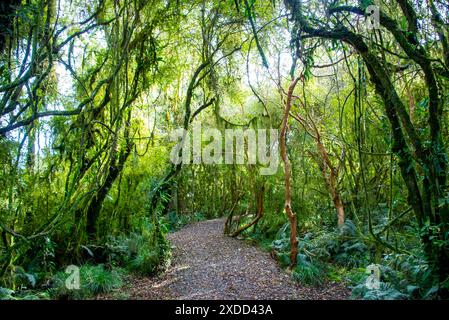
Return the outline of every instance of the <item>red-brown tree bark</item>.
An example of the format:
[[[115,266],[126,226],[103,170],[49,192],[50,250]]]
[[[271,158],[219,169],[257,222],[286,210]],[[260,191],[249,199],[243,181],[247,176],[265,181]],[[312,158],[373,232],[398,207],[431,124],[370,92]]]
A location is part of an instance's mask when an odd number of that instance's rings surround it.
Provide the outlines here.
[[[297,216],[293,211],[291,205],[292,201],[291,190],[291,167],[286,148],[286,141],[288,130],[288,121],[292,104],[292,98],[293,92],[300,78],[293,79],[290,85],[287,94],[281,132],[280,143],[281,155],[284,165],[285,193],[285,203],[284,208],[290,224],[290,240],[291,250],[290,254],[291,268],[295,267],[297,263],[298,244],[297,235]]]

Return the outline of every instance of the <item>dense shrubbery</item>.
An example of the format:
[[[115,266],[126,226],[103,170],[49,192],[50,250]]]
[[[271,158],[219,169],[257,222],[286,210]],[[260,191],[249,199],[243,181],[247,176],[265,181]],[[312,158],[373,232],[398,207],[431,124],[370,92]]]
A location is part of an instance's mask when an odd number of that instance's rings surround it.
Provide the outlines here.
[[[168,262],[170,253],[167,242],[164,240],[160,243],[155,244],[152,234],[141,234],[133,233],[126,237],[111,237],[106,246],[106,249],[110,262],[114,264],[125,268],[131,272],[137,273],[143,275],[152,275],[156,273]]]
[[[311,257],[322,262],[330,262],[347,267],[356,267],[367,264],[368,258],[368,247],[357,237],[354,224],[348,219],[341,228],[336,228],[332,231],[324,230],[313,232],[308,232],[298,239],[298,244],[299,254]],[[290,250],[289,235],[289,225],[285,224],[279,231],[272,243],[272,248],[277,254],[280,258],[286,255],[287,259]],[[290,261],[284,261],[283,264],[288,265]]]
[[[316,286],[322,285],[325,281],[343,282],[352,290],[353,298],[370,300],[387,299],[427,299],[434,298],[437,291],[436,280],[432,274],[428,264],[422,257],[422,249],[414,243],[407,244],[413,252],[406,253],[387,253],[377,256],[378,244],[362,234],[367,234],[367,230],[358,230],[355,224],[351,220],[347,220],[343,226],[329,229],[325,228],[315,231],[309,231],[301,235],[298,240],[298,265],[291,270],[293,278],[302,284]],[[290,254],[289,226],[285,221],[275,234],[271,232],[263,233],[264,223],[255,229],[246,233],[248,237],[274,253],[280,265],[285,268],[290,265],[289,252]],[[380,287],[376,289],[369,289],[366,284],[368,276],[367,267],[375,261],[380,270]],[[396,240],[404,242],[407,237],[405,236]],[[415,232],[414,228],[410,228],[410,232]]]
[[[190,223],[195,222],[202,221],[206,219],[207,217],[203,214],[199,212],[195,212],[194,214],[178,214],[174,211],[170,211],[167,215],[167,216],[162,217],[161,224],[167,227],[168,231],[175,231]]]
[[[80,289],[68,289],[66,286],[66,280],[68,276],[63,270],[48,278],[46,285],[47,289],[31,287],[29,288],[22,286],[16,291],[4,288],[0,288],[0,299],[14,300],[23,299],[84,299],[89,298],[97,294],[108,292],[121,286],[122,282],[123,271],[118,268],[107,268],[104,264],[94,265],[86,264],[79,267],[80,283]]]
[[[80,266],[80,289],[67,289],[66,284],[67,274],[64,272],[59,272],[51,279],[52,283],[51,288],[48,290],[51,298],[60,299],[84,299],[98,294],[110,292],[114,289],[119,288],[122,284],[123,269],[115,268],[108,268],[102,264],[96,265],[87,265]]]
[[[340,5],[340,1],[259,0],[243,1],[136,1],[72,0],[61,6],[50,0],[11,1],[17,5],[0,6],[0,40],[0,283],[6,298],[44,285],[67,264],[103,265],[105,272],[115,267],[145,275],[157,273],[168,259],[164,233],[194,221],[229,215],[230,235],[250,237],[275,254],[282,265],[295,264],[297,235],[299,264],[293,271],[294,277],[305,283],[320,284],[324,278],[341,279],[344,270],[355,273],[373,262],[384,267],[382,292],[365,292],[362,276],[353,284],[355,295],[362,298],[411,297],[449,297],[449,285],[448,106],[449,37],[444,36],[448,25],[446,1],[380,1],[382,27],[368,37],[363,23],[352,23],[371,1],[351,1],[355,8]],[[280,149],[283,163],[270,175],[259,174],[267,155],[274,161],[274,148],[260,152],[261,136],[257,135],[257,153],[252,149],[249,129],[278,129],[279,143],[269,142]],[[214,145],[204,131],[198,138],[181,139],[178,144],[168,136],[180,127],[192,133],[197,125],[213,128],[222,136],[231,130],[245,131],[246,138],[229,149],[228,143]],[[175,149],[183,153],[183,163],[174,164]],[[203,161],[208,149],[218,161]],[[288,220],[294,245],[290,249]]]
[[[379,265],[380,271],[380,288],[376,289],[369,289],[365,286],[368,275],[364,269],[354,270],[351,277],[348,277],[348,281],[351,285],[352,290],[354,297],[371,300],[382,299],[430,299],[434,298],[438,291],[437,282],[431,271],[427,262],[418,256],[418,250],[414,256],[403,254],[388,254],[383,257]]]
[[[298,254],[298,263],[292,271],[292,275],[294,279],[301,283],[306,285],[317,286],[321,285],[325,282],[326,268],[327,266],[305,254]]]
[[[79,270],[80,278],[80,289],[67,289],[65,282],[69,275],[62,270],[57,272],[54,263],[49,258],[54,257],[50,240],[46,241],[48,252],[41,249],[26,269],[16,266],[13,278],[13,289],[0,288],[0,299],[85,299],[103,293],[109,292],[121,286],[123,282],[123,278],[128,272],[140,275],[153,275],[158,272],[165,269],[170,262],[170,249],[163,230],[156,232],[156,227],[146,219],[142,219],[137,224],[135,230],[128,235],[110,236],[103,245],[82,246],[87,256],[81,261]],[[42,259],[42,254],[46,256],[48,260]],[[165,230],[167,227],[159,227]]]

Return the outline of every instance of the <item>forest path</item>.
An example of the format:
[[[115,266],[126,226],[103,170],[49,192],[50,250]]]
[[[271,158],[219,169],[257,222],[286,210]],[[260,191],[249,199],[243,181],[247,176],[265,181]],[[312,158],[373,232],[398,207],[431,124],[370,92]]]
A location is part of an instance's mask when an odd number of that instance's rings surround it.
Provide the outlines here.
[[[129,299],[254,299],[346,299],[349,295],[349,291],[341,285],[329,284],[319,288],[304,287],[296,283],[285,271],[281,270],[274,259],[266,252],[244,241],[229,237],[223,234],[224,219],[216,219],[191,224],[176,232],[169,234],[168,238],[174,247],[171,267],[167,272],[159,276],[151,278],[133,278],[128,285],[127,294]]]

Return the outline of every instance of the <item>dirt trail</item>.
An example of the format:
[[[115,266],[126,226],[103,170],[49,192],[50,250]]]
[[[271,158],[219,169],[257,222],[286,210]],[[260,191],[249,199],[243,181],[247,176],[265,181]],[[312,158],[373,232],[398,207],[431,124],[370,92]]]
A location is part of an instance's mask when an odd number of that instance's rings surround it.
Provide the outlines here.
[[[348,299],[349,291],[341,285],[329,284],[319,288],[310,288],[299,285],[284,271],[277,264],[266,252],[241,240],[236,239],[223,235],[224,219],[217,219],[192,224],[167,236],[174,247],[172,264],[168,271],[162,275],[154,278],[144,278],[132,279],[128,286],[128,299],[278,299]]]

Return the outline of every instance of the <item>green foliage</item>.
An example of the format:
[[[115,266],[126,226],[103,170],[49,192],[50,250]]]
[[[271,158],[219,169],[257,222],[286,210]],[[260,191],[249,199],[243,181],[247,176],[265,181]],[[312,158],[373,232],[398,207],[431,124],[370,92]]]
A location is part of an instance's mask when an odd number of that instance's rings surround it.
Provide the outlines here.
[[[348,219],[342,227],[325,230],[320,230],[313,232],[308,232],[298,239],[298,248],[297,265],[292,271],[293,278],[302,283],[308,285],[317,286],[321,285],[326,281],[360,283],[365,280],[367,276],[364,272],[364,268],[356,269],[369,264],[370,251],[368,246],[358,237],[355,225]],[[286,224],[279,229],[274,241],[271,244],[271,248],[276,254],[279,264],[283,267],[287,267],[291,264],[290,257],[290,249],[289,224]],[[355,270],[349,272],[349,276],[347,270]],[[362,272],[355,272],[362,269]]]
[[[125,242],[126,252],[127,253],[123,258],[124,260],[124,264],[130,271],[145,275],[151,275],[157,272],[159,266],[161,262],[162,257],[159,256],[159,248],[155,246],[152,246],[149,238],[141,235],[136,234],[132,234]]]
[[[85,275],[83,280],[83,268],[80,269],[81,281],[85,281],[87,282],[85,286],[88,290],[94,294],[104,293],[120,287],[122,284],[121,273],[117,269],[109,270],[105,270],[104,265],[98,265],[90,267],[84,271]]]
[[[144,275],[152,275],[156,272],[159,265],[160,261],[158,250],[143,247],[139,249],[133,257],[131,257],[128,263],[128,266],[131,271]]]
[[[106,244],[106,253],[109,263],[123,267],[131,272],[137,273],[143,275],[152,275],[164,269],[170,260],[170,251],[164,234],[157,230],[155,226],[146,219],[142,219],[140,223],[140,233],[134,232],[127,236],[110,237]]]
[[[326,279],[331,282],[340,283],[345,282],[345,278],[348,273],[348,271],[345,267],[341,267],[336,265],[328,264],[327,267]]]
[[[338,249],[337,253],[335,254],[334,261],[338,264],[349,267],[357,267],[362,265],[366,265],[368,262],[367,256],[368,257],[367,247],[364,243],[357,241],[347,241],[342,243]]]
[[[58,272],[52,279],[52,287],[49,291],[52,298],[57,299],[85,299],[101,293],[106,293],[121,287],[122,283],[123,271],[119,269],[108,269],[105,265],[99,264],[101,265],[84,265],[80,267],[80,289],[68,289],[66,286],[67,273],[63,272]]]
[[[344,225],[329,232],[321,231],[315,234],[316,235],[310,234],[304,238],[304,245],[312,252],[316,253],[319,258],[325,261],[332,262],[350,268],[368,265],[369,259],[369,248],[357,234],[356,227],[351,220],[347,219],[344,224]]]
[[[0,287],[0,300],[48,300],[50,299],[50,295],[47,291],[27,290],[22,290],[18,292],[16,292],[10,289]]]
[[[26,1],[6,15],[5,35],[0,36],[0,279],[4,298],[36,298],[56,272],[71,263],[85,265],[84,276],[92,275],[92,286],[82,289],[79,298],[117,286],[108,270],[115,267],[143,275],[153,275],[164,269],[170,260],[170,247],[164,235],[193,222],[233,214],[239,226],[249,223],[256,213],[264,212],[257,224],[241,233],[273,253],[283,267],[290,266],[290,231],[284,211],[285,181],[281,170],[270,176],[259,176],[260,164],[248,164],[250,153],[244,155],[245,164],[226,165],[186,164],[174,167],[169,158],[174,144],[167,135],[176,128],[198,124],[219,130],[280,128],[290,77],[300,77],[293,94],[287,149],[292,171],[292,208],[298,219],[298,262],[292,276],[304,283],[318,286],[324,279],[350,282],[357,297],[369,299],[410,298],[440,298],[440,289],[448,288],[449,226],[441,223],[449,209],[446,181],[448,104],[446,44],[435,41],[437,25],[445,26],[447,13],[432,18],[428,6],[413,2],[408,9],[415,10],[421,25],[398,43],[387,27],[378,29],[378,37],[366,37],[361,25],[344,18],[346,11],[329,11],[342,5],[342,1],[301,1],[301,14],[288,14],[295,1],[231,1],[208,0],[201,4],[187,1],[67,1],[67,5],[51,7],[55,1]],[[382,288],[375,292],[363,289],[364,267],[372,263],[382,264]],[[382,11],[405,30],[407,18],[396,1],[381,2]],[[368,59],[340,37],[340,28],[348,28],[373,55]],[[342,200],[346,223],[337,229],[336,198]],[[334,36],[312,40],[306,25]],[[358,3],[362,10],[374,1],[363,0]],[[428,60],[408,64],[424,53]],[[402,60],[394,54],[406,44]],[[75,54],[74,48],[82,48],[83,54]],[[86,264],[102,264],[98,270]],[[412,200],[422,201],[414,207]]]
[[[361,239],[356,237],[355,225],[350,220],[346,220],[345,225],[330,231],[323,230],[314,232],[308,232],[302,237],[298,239],[298,252],[312,256],[323,263],[335,263],[345,267],[354,268],[352,267],[364,266],[368,264],[369,251],[367,245],[364,244]],[[281,264],[288,262],[282,257],[290,251],[289,225],[285,224],[279,231],[275,239],[272,243],[272,249],[276,251],[282,260]]]
[[[432,273],[427,262],[424,259],[404,254],[388,254],[383,257],[380,267],[380,289],[368,289],[366,283],[368,276],[364,268],[352,269],[346,276],[348,282],[351,286],[353,296],[360,299],[375,300],[418,299],[434,299],[438,291],[437,282]]]
[[[416,253],[421,253],[416,256],[411,256],[403,254],[389,254],[384,257],[384,264],[382,267],[382,274],[385,280],[394,285],[397,290],[410,295],[409,297],[427,299],[434,298],[437,292],[438,283],[427,261],[422,258],[421,250],[415,250]]]
[[[381,266],[381,277],[378,289],[372,289],[367,286],[367,280],[369,275],[364,268],[354,269],[347,275],[348,282],[355,285],[351,285],[352,293],[353,297],[368,300],[400,300],[407,299],[411,296],[404,293],[397,289],[398,279],[397,275],[391,269]]]
[[[0,287],[0,300],[14,300],[14,296],[13,298],[14,291],[10,289],[6,288]]]
[[[391,285],[381,282],[379,289],[368,289],[364,283],[356,286],[352,288],[352,294],[356,297],[361,298],[365,300],[403,300],[408,298],[408,295],[404,294],[397,290],[392,287]]]
[[[172,232],[181,229],[182,227],[194,222],[198,222],[201,221],[206,220],[206,216],[202,213],[200,212],[196,212],[192,214],[178,214],[174,211],[170,211],[167,215],[167,216],[161,218],[161,222],[160,223],[165,226],[168,231]]]
[[[345,275],[345,279],[349,284],[356,285],[363,283],[365,283],[367,278],[367,274],[365,268],[355,268],[348,270],[348,271]]]
[[[292,271],[293,278],[302,284],[312,286],[318,286],[323,284],[325,280],[326,268],[324,264],[317,261],[312,260],[307,256],[303,254],[298,254],[298,263],[296,267]]]
[[[279,232],[286,232],[284,231],[280,231],[284,228],[287,228],[285,218],[281,213],[270,211],[268,211],[263,218],[259,223],[257,229],[261,234],[263,234],[266,239],[273,241],[278,235],[279,238]]]
[[[28,288],[32,288],[36,286],[36,278],[35,274],[30,273],[26,272],[25,271],[22,267],[16,266],[13,275],[15,285],[20,288],[26,289]]]

